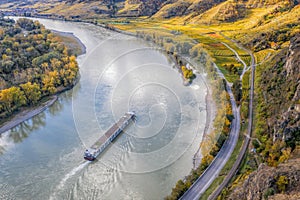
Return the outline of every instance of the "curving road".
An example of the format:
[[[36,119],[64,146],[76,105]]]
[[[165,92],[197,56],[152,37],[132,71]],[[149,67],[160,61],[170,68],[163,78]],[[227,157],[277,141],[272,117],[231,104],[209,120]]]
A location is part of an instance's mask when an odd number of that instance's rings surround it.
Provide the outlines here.
[[[242,63],[244,67],[243,68],[242,74],[240,75],[240,79],[241,81],[244,75],[247,70],[247,64],[242,60],[237,52],[227,44],[223,42],[220,42],[233,52],[238,60]]]
[[[194,183],[184,194],[180,199],[183,200],[198,200],[201,196],[207,189],[219,174],[223,167],[229,159],[235,147],[238,140],[240,128],[240,111],[236,104],[231,88],[228,82],[226,82],[226,88],[230,97],[230,101],[232,106],[232,110],[234,118],[231,124],[231,130],[228,138],[225,142],[217,155],[209,166],[202,174]],[[225,78],[221,71],[215,66],[221,78]]]
[[[253,119],[253,106],[254,90],[254,86],[256,62],[253,53],[241,46],[237,43],[235,41],[231,41],[237,44],[240,48],[242,48],[248,52],[251,57],[251,76],[250,85],[249,106],[249,116],[247,134],[244,141],[243,145],[236,161],[226,177],[225,178],[219,187],[210,195],[208,199],[211,200],[216,199],[227,185],[232,178],[236,173],[238,170],[246,152],[251,138],[252,127]]]
[[[230,157],[236,145],[239,136],[240,126],[240,113],[239,109],[236,104],[231,88],[228,82],[226,82],[226,88],[229,94],[233,112],[234,118],[232,122],[231,129],[229,137],[226,141],[217,155],[211,164],[204,172],[196,181],[185,193],[180,199],[185,200],[195,200],[199,199],[202,195],[208,188],[218,175]],[[226,37],[234,43],[240,48],[248,52],[251,57],[251,76],[250,85],[249,108],[249,121],[247,133],[246,137],[241,150],[239,154],[237,159],[232,168],[222,183],[213,193],[208,199],[216,199],[223,189],[226,186],[237,171],[248,147],[250,141],[252,128],[253,114],[253,106],[254,86],[255,60],[254,56],[251,51],[247,50],[236,42]],[[246,63],[243,61],[235,50],[225,43],[221,43],[223,44],[232,51],[234,52],[237,58],[244,66],[242,75],[240,76],[240,80],[248,69]],[[215,65],[220,77],[225,79],[224,75],[220,71],[216,65]]]

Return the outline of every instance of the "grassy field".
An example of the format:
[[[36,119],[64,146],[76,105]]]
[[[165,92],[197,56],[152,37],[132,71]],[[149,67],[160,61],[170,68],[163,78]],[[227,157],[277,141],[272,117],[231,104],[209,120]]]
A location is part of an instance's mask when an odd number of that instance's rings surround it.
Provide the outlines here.
[[[206,49],[215,62],[220,68],[224,74],[228,81],[232,82],[239,78],[239,74],[231,72],[226,66],[233,65],[237,70],[235,71],[240,71],[243,67],[241,63],[237,60],[234,53],[224,45],[220,42],[223,42],[227,44],[237,52],[244,61],[248,64],[250,64],[250,57],[247,52],[239,48],[232,42],[216,32],[205,26],[201,27],[193,25],[183,25],[178,23],[178,19],[176,20],[172,19],[167,21],[146,20],[137,20],[131,21],[127,24],[113,24],[113,26],[117,28],[122,30],[131,32],[144,31],[148,33],[156,33],[160,35],[172,36],[174,40],[182,42],[201,43],[204,49]],[[112,23],[112,21],[105,21],[101,20],[100,23]],[[174,37],[174,32],[178,33]]]

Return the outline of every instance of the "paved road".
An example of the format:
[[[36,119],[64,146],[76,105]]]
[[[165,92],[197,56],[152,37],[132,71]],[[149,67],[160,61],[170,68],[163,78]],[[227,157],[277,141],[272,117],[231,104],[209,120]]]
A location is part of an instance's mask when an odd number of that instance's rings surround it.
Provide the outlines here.
[[[232,90],[227,82],[226,87],[229,94],[233,112],[234,118],[231,125],[231,130],[228,138],[225,142],[217,155],[213,161],[209,166],[203,173],[195,182],[185,193],[180,199],[183,200],[198,200],[201,196],[208,188],[218,175],[230,157],[236,145],[239,136],[240,126],[240,113],[239,109],[236,104]],[[225,78],[223,74],[217,69],[221,78]]]
[[[211,164],[189,189],[180,199],[185,200],[185,199],[190,200],[199,199],[201,196],[211,184],[219,174],[231,155],[236,145],[238,139],[240,127],[240,113],[239,109],[236,104],[230,87],[227,82],[227,90],[229,94],[233,112],[234,117],[235,117],[232,123],[231,131],[228,140],[224,144],[220,151]],[[248,52],[251,57],[251,80],[250,84],[249,107],[249,122],[248,127],[247,134],[240,153],[234,165],[229,173],[222,183],[214,192],[208,199],[215,199],[221,192],[235,174],[238,169],[248,147],[250,141],[252,128],[253,104],[254,85],[255,61],[254,55],[248,50],[243,47],[236,42],[231,40],[241,48]],[[241,80],[247,69],[247,64],[243,61],[235,50],[225,43],[223,43],[225,46],[234,52],[237,58],[241,61],[244,66],[243,72],[240,78]],[[218,70],[217,66],[215,66],[218,71],[220,76],[225,79],[224,75]]]
[[[241,81],[243,77],[248,68],[247,65],[243,60],[244,59],[241,59],[238,53],[232,48],[227,44],[223,42],[220,42],[233,52],[238,60],[242,63],[244,67],[243,68],[242,74],[240,75],[240,79]]]
[[[239,154],[237,159],[232,168],[219,187],[210,195],[208,199],[211,200],[216,199],[232,178],[236,173],[238,170],[246,152],[250,141],[252,129],[253,115],[253,107],[254,87],[254,80],[256,64],[254,56],[250,51],[243,48],[245,50],[250,54],[251,58],[251,76],[250,85],[249,104],[249,116],[247,134],[244,141],[242,148]]]

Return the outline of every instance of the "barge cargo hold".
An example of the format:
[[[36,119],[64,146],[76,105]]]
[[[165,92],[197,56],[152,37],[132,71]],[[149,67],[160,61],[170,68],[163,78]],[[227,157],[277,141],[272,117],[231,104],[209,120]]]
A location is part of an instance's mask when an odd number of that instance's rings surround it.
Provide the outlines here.
[[[118,122],[117,122],[103,135],[88,149],[84,152],[84,159],[87,160],[92,161],[96,159],[109,145],[127,126],[131,120],[135,117],[135,113],[133,112],[126,112],[125,115],[120,118]]]

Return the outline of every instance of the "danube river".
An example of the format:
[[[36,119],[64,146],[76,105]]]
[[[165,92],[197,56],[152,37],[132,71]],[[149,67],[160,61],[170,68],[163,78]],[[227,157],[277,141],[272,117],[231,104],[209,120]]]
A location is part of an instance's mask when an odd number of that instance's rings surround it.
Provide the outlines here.
[[[201,141],[206,119],[205,103],[206,87],[199,73],[191,86],[184,86],[181,75],[167,56],[159,50],[137,38],[112,32],[95,25],[39,19],[47,28],[64,32],[71,32],[82,41],[86,48],[86,54],[77,58],[80,68],[80,81],[73,89],[60,95],[58,101],[44,112],[25,122],[0,136],[0,199],[143,199],[147,200],[162,199],[170,193],[177,180],[182,178],[189,173],[193,165],[193,157]],[[83,157],[83,153],[87,147],[91,146],[105,131],[127,111],[135,111],[138,119],[128,127],[106,151],[93,162],[85,161]]]

